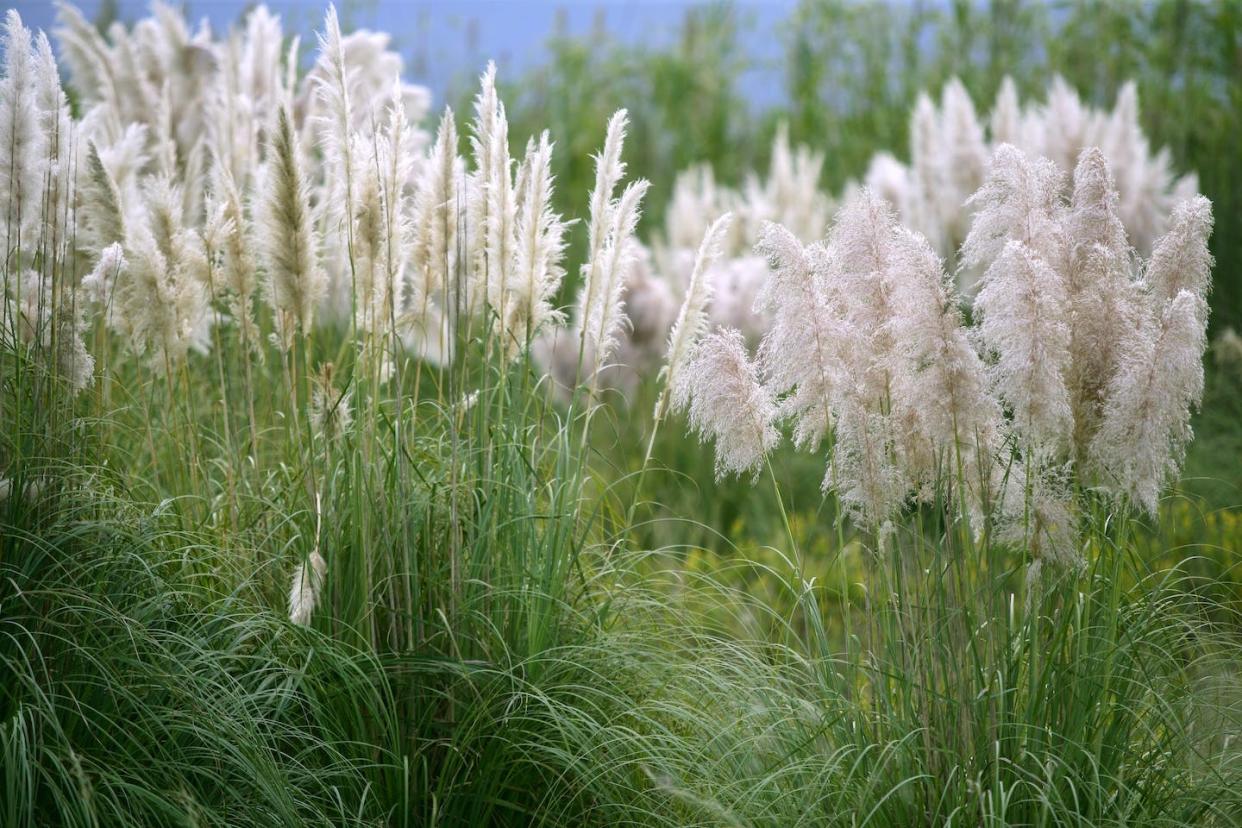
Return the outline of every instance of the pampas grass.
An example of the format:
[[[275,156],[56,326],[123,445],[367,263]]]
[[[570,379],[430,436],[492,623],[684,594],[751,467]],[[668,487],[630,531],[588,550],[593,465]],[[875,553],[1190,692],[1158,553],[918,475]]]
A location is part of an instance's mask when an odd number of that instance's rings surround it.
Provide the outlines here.
[[[402,62],[385,33],[346,30],[330,8],[307,73],[276,17],[260,6],[222,34],[157,4],[151,18],[100,33],[68,6],[60,11],[64,88],[48,40],[9,14],[0,115],[10,158],[0,368],[0,652],[0,821],[5,824],[678,825],[752,824],[1225,825],[1239,812],[1232,618],[1216,581],[1190,577],[1173,492],[1203,392],[1213,205],[1185,197],[1137,127],[1138,96],[1126,89],[1104,114],[1056,83],[1037,105],[1006,84],[989,119],[956,81],[915,104],[911,166],[877,155],[876,183],[826,192],[847,163],[775,121],[766,171],[696,166],[675,181],[629,177],[664,140],[637,111],[604,109],[582,130],[527,129],[527,77],[481,72],[465,156],[452,110],[429,133],[426,92],[401,81]],[[671,203],[660,226],[643,226],[642,212],[662,186]]]
[[[258,238],[267,275],[265,286],[266,297],[273,311],[279,340],[283,348],[288,349],[295,333],[309,334],[317,305],[326,292],[326,278],[318,259],[318,243],[311,222],[308,187],[302,171],[289,113],[281,111],[269,152],[271,159],[265,173],[267,181],[259,207]]]

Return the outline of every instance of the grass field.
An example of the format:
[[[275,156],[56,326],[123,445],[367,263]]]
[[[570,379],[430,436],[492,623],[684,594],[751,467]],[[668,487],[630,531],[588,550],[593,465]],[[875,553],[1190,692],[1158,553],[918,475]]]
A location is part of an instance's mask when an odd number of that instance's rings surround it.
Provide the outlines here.
[[[104,32],[66,6],[46,39],[8,14],[0,92],[0,202],[6,204],[0,411],[0,825],[1223,826],[1242,824],[1242,476],[1241,209],[1242,9],[1232,2],[994,2],[922,5],[801,2],[781,30],[781,98],[763,106],[743,99],[745,8],[692,7],[673,46],[648,47],[597,33],[549,39],[544,63],[518,76],[488,65],[460,100],[430,103],[384,42],[342,30],[330,9],[316,42],[297,45],[273,16],[254,11],[230,33],[196,31],[172,8]]]

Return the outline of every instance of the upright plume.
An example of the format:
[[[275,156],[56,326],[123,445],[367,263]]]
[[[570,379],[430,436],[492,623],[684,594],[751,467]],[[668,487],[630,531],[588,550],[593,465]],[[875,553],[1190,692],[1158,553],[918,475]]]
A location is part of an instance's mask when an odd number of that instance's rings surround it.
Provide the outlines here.
[[[279,113],[270,148],[266,183],[259,202],[258,240],[261,259],[266,270],[265,293],[275,315],[278,345],[287,351],[296,332],[308,333],[312,325],[316,307],[326,290],[326,277],[319,264],[315,234],[312,225],[308,185],[302,169],[290,116],[285,109]]]

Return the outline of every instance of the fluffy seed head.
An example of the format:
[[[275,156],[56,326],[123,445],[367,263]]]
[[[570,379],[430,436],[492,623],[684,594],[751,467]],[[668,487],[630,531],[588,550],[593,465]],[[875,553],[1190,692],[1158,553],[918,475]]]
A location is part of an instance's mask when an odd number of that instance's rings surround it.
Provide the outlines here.
[[[674,377],[672,397],[675,410],[689,409],[690,426],[699,433],[702,441],[714,440],[716,445],[716,472],[718,479],[730,474],[750,473],[756,477],[766,455],[776,444],[779,435],[772,423],[776,413],[771,396],[759,382],[756,368],[750,359],[742,335],[735,329],[708,334],[694,348],[684,370]]]

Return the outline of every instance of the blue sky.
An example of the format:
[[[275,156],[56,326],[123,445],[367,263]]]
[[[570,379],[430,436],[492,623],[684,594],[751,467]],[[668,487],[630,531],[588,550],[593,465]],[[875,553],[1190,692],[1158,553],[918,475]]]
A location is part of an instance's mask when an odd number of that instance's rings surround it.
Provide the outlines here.
[[[495,59],[504,75],[542,61],[544,43],[560,18],[571,33],[588,32],[600,16],[611,33],[627,41],[661,42],[670,38],[688,6],[697,4],[694,0],[446,0],[353,0],[339,4],[345,28],[381,29],[393,35],[397,49],[406,57],[408,80],[427,84],[439,100],[448,88],[477,74],[487,59]],[[794,6],[796,0],[743,0],[732,3],[746,22],[741,36],[759,62],[779,54],[775,41],[775,28]],[[328,0],[268,0],[267,6],[282,17],[286,28],[308,36],[319,25]],[[217,30],[224,30],[254,3],[250,0],[188,0],[184,5],[192,22],[205,17]],[[29,26],[47,29],[54,25],[54,6],[51,0],[16,0],[15,6]],[[762,101],[774,93],[762,67],[741,80],[751,100]],[[129,20],[147,13],[148,0],[119,0],[121,17]],[[97,13],[101,0],[81,0],[77,4],[90,19]]]

